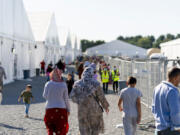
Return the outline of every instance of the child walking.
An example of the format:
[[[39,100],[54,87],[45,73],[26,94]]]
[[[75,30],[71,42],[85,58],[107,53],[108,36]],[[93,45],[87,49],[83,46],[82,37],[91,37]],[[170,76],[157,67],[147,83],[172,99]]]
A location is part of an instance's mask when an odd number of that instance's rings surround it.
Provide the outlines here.
[[[23,99],[23,101],[25,105],[25,117],[28,118],[29,117],[28,113],[29,115],[29,109],[31,101],[31,97],[33,101],[34,98],[31,91],[32,87],[31,85],[27,85],[25,90],[23,91],[22,92],[19,98],[18,97],[18,102],[22,101],[21,100],[22,97]]]
[[[68,88],[68,94],[70,95],[71,92],[74,84],[74,81],[72,77],[72,74],[68,74],[66,83]]]
[[[136,133],[137,124],[139,124],[141,120],[141,103],[140,98],[142,97],[142,93],[138,90],[135,87],[137,82],[136,78],[132,77],[129,77],[127,81],[128,87],[124,89],[120,92],[120,97],[118,105],[120,111],[123,111],[123,124],[125,135],[135,135]],[[123,106],[122,108],[122,104],[123,102]]]

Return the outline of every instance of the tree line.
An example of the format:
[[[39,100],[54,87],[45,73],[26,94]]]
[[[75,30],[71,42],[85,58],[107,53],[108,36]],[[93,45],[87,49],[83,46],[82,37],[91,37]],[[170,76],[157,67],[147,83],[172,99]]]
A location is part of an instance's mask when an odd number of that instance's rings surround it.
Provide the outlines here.
[[[157,38],[156,39],[153,35],[147,36],[143,36],[139,35],[135,36],[130,36],[124,37],[125,36],[120,36],[116,39],[119,40],[124,41],[129,43],[146,49],[153,48],[160,48],[160,44],[165,42],[179,38],[180,38],[180,34],[175,35],[171,34],[167,34],[165,35],[161,35]],[[86,49],[100,45],[106,42],[103,40],[99,40],[95,41],[91,40],[91,41],[86,39],[82,39],[84,40],[81,40],[81,47],[83,52],[87,51],[86,50]]]

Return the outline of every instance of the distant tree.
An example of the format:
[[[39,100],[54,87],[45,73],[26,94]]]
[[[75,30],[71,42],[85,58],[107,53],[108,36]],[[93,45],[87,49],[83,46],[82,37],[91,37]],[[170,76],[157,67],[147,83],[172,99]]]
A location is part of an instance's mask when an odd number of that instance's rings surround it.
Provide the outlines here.
[[[145,37],[144,37],[138,40],[138,46],[148,49],[152,47],[152,43],[150,39],[151,38]]]
[[[180,38],[180,34],[177,34],[176,37],[176,39]]]
[[[81,44],[82,52],[85,52],[86,50],[86,49],[97,46],[98,45],[103,44],[106,42],[102,40],[92,41],[94,40],[91,41],[86,39],[82,39],[84,40],[81,40]]]
[[[166,41],[169,41],[175,39],[175,36],[171,34],[168,33],[166,36]]]
[[[124,41],[124,37],[123,36],[119,36],[117,39],[117,40],[121,40]]]

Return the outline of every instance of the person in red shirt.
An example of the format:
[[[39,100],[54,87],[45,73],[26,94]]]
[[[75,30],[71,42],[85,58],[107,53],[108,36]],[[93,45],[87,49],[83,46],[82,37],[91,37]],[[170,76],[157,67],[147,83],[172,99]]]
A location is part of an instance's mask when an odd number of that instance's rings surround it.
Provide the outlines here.
[[[45,75],[45,64],[46,64],[44,60],[40,63],[41,67],[41,74],[44,75]]]

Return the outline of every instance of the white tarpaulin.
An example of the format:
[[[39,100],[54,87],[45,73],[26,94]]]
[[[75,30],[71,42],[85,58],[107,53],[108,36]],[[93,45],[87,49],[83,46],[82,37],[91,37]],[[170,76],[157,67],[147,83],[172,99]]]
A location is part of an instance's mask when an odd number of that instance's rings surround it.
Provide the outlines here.
[[[14,80],[15,79],[20,79],[24,77],[23,71],[25,70],[29,70],[30,71],[30,75],[33,76],[34,74],[35,69],[34,60],[34,47],[35,43],[32,31],[29,22],[22,0],[0,0],[0,61],[2,62],[2,66],[4,67],[7,74],[7,78],[6,82],[10,82]]]
[[[177,39],[167,42],[160,44],[161,49],[161,53],[166,57],[169,59],[177,59],[179,57],[180,59],[180,52],[179,54],[180,46],[180,38],[178,39]]]
[[[86,54],[90,56],[97,55],[105,56],[103,55],[110,56],[115,56],[130,57],[130,58],[135,57],[145,58],[146,56],[146,52],[147,50],[143,48],[135,46],[135,45],[130,44],[123,41],[117,40],[110,42],[90,48],[86,50]]]
[[[32,26],[34,37],[35,35],[35,39],[37,42],[37,47],[35,51],[36,52],[35,57],[36,55],[36,68],[39,68],[40,62],[45,59],[46,65],[50,63],[51,63],[55,64],[60,58],[60,46],[59,39],[56,22],[55,17],[53,13],[46,12],[42,12],[40,13],[30,13],[28,14],[31,26]]]

